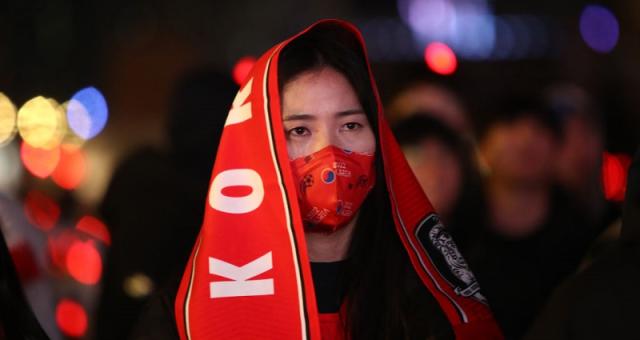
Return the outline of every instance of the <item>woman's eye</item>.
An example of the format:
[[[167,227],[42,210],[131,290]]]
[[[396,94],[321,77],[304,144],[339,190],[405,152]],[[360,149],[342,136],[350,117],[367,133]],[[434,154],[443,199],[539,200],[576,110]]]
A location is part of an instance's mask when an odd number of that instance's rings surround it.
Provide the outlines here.
[[[309,131],[306,127],[295,127],[291,129],[288,132],[289,135],[297,136],[301,136],[305,135],[310,132]]]
[[[353,122],[351,122],[349,123],[344,124],[344,128],[347,130],[354,130],[359,128],[363,126],[359,123]]]

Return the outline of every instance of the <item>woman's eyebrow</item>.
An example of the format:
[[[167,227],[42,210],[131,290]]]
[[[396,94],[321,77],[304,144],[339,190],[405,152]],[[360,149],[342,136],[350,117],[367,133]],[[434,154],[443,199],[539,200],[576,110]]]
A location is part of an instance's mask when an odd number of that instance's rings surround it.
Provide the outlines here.
[[[337,117],[341,117],[353,115],[365,114],[364,110],[360,108],[356,109],[354,109],[337,112],[335,115]]]
[[[316,119],[314,115],[302,113],[297,113],[299,114],[292,114],[288,115],[283,118],[283,121],[305,121],[314,120]]]
[[[286,122],[291,121],[307,121],[316,120],[317,118],[315,115],[303,113],[297,113],[295,114],[291,114],[284,117],[282,120]],[[353,115],[365,114],[363,109],[357,108],[359,109],[353,109],[342,111],[335,113],[335,117],[341,117]]]

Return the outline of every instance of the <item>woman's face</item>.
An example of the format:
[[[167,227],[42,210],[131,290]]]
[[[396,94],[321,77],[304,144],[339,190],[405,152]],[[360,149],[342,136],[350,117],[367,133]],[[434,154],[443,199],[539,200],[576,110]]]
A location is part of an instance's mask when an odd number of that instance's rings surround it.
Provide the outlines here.
[[[324,67],[320,69],[303,72],[284,85],[282,96],[283,110],[283,122],[287,143],[288,155],[291,160],[308,155],[330,145],[353,151],[373,154],[375,150],[375,139],[374,134],[362,107],[354,90],[344,75],[329,67]]]
[[[512,122],[503,122],[492,126],[481,144],[481,150],[484,158],[491,169],[493,175],[504,180],[538,184],[549,180],[554,168],[555,158],[556,141],[550,129],[533,118],[525,116]]]
[[[407,160],[423,190],[427,195],[435,210],[442,216],[448,216],[452,211],[461,191],[463,178],[461,161],[452,149],[439,139],[433,138],[426,138],[417,145],[403,148]]]

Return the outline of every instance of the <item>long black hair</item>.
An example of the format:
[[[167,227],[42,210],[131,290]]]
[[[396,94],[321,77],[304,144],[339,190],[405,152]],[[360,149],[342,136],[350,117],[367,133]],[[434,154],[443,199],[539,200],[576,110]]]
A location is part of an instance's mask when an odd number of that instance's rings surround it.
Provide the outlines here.
[[[452,338],[451,328],[432,295],[420,281],[395,230],[391,214],[391,207],[387,190],[381,153],[376,151],[376,184],[362,205],[349,250],[347,262],[344,271],[344,298],[346,302],[345,324],[350,339],[403,339]],[[361,103],[374,132],[378,131],[377,104],[362,46],[352,34],[338,27],[326,26],[321,29],[313,29],[288,44],[280,53],[278,67],[278,82],[280,93],[286,84],[302,73],[330,67],[343,74],[349,81]],[[379,134],[375,132],[376,138],[376,150],[380,150]]]

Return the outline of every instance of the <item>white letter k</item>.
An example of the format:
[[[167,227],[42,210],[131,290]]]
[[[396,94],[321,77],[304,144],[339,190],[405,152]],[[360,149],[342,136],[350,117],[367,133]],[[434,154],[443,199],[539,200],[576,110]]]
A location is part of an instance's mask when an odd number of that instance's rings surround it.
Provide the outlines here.
[[[239,267],[224,261],[209,256],[209,273],[230,279],[233,281],[215,281],[210,283],[210,298],[270,295],[274,295],[274,286],[273,279],[249,280],[251,278],[259,275],[273,268],[272,261],[272,251],[243,266]]]

